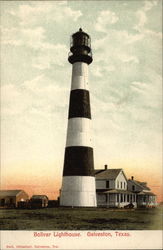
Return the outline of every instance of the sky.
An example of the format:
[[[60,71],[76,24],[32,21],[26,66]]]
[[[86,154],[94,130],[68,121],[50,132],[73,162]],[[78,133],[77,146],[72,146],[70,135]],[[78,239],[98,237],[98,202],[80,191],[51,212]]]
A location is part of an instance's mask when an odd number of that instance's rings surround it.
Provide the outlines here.
[[[61,187],[67,124],[68,108],[72,68],[71,64],[67,62],[70,44],[70,36],[77,31],[80,27],[91,36],[93,57],[93,62],[89,67],[89,81],[91,100],[95,169],[103,168],[105,163],[110,168],[122,168],[129,179],[131,175],[140,181],[147,181],[149,185],[158,196],[158,200],[161,201],[162,169],[162,48],[162,0],[150,1],[131,0],[125,1],[121,0],[103,1],[1,1],[1,135],[1,189],[24,189],[29,195],[36,194],[46,194],[52,199],[56,198]]]

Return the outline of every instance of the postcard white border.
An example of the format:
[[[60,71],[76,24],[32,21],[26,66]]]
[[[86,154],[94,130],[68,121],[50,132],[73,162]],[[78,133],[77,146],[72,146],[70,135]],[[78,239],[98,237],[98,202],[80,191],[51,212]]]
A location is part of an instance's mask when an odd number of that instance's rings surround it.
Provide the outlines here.
[[[106,249],[110,250],[121,249],[162,249],[162,230],[152,230],[148,231],[144,230],[140,231],[131,231],[133,230],[125,231],[120,230],[114,231],[68,231],[14,231],[8,230],[6,231],[1,231],[1,250],[16,249],[29,249],[33,250],[40,249],[51,249],[74,250],[78,249],[99,250]],[[72,233],[76,234],[80,234],[80,236],[71,236]],[[88,236],[89,232],[96,236]],[[123,235],[117,237],[117,232]],[[130,236],[123,236],[128,233]],[[104,232],[104,235],[97,235],[102,233]]]

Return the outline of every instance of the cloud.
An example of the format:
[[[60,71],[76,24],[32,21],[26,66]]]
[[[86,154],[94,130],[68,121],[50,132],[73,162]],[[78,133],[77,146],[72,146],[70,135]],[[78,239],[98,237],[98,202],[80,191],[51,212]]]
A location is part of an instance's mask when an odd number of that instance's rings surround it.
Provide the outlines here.
[[[92,67],[90,71],[91,71],[91,72],[94,76],[102,78],[104,74],[104,72],[114,72],[116,69],[113,65],[109,64],[110,65],[105,65],[103,66],[96,63],[95,63],[94,67]]]
[[[108,30],[109,25],[116,24],[114,23],[118,22],[119,18],[118,17],[115,13],[110,11],[111,10],[105,10],[100,12],[95,25],[95,30],[102,32],[106,32],[107,34]]]
[[[104,48],[108,48],[108,46],[113,46],[118,48],[119,47],[126,45],[131,45],[142,40],[144,38],[143,34],[135,34],[128,32],[130,31],[124,30],[120,30],[110,29],[108,34],[102,38],[98,39],[96,39],[93,43],[93,47],[96,49],[100,49],[104,47],[101,46],[105,46]]]
[[[151,82],[132,81],[123,86],[123,80],[117,84],[109,81],[109,88],[105,85],[106,89],[102,96],[98,88],[96,95],[92,97],[92,111],[94,119],[94,139],[97,150],[96,155],[97,159],[100,161],[102,154],[104,159],[108,159],[113,162],[117,157],[124,160],[127,156],[129,151],[132,159],[137,155],[139,158],[143,154],[147,157],[153,149],[152,154],[160,155],[161,149],[161,142],[160,138],[161,128],[161,98],[162,100],[161,83],[159,76],[154,75],[153,79],[150,77]],[[100,82],[100,87],[104,86],[104,81]],[[107,148],[105,152],[103,152],[103,147]],[[108,84],[107,79],[106,82]]]
[[[153,7],[157,6],[157,1],[145,1],[143,7],[139,10],[136,12],[136,16],[138,20],[138,22],[134,27],[134,29],[140,32],[144,31],[145,24],[149,23],[148,22],[148,19],[147,14]]]
[[[38,49],[44,47],[44,43],[43,42],[45,38],[45,34],[44,36],[45,30],[41,27],[37,27],[32,29],[28,28],[24,29],[25,28],[3,28],[3,27],[1,28],[2,34],[2,44],[5,44],[19,46],[27,46],[34,49]]]
[[[38,55],[33,58],[32,66],[41,70],[47,69],[51,67],[51,65],[55,64],[61,66],[63,66],[64,65],[66,61],[65,59],[67,55],[68,48],[65,45],[61,44],[57,44],[50,47],[49,48],[48,44],[43,44],[44,46],[38,54]],[[48,46],[45,46],[46,45]]]
[[[144,11],[148,11],[152,9],[154,7],[152,6],[157,6],[158,2],[156,1],[145,1],[143,8]]]
[[[42,74],[41,74],[31,79],[26,81],[19,85],[9,84],[1,86],[1,100],[2,142],[1,140],[3,151],[2,153],[3,157],[2,159],[4,164],[11,161],[22,162],[35,161],[52,162],[60,160],[61,161],[64,154],[64,145],[66,137],[67,112],[68,102],[68,96],[69,90],[62,85],[58,80],[57,82]]]
[[[100,39],[96,39],[92,44],[94,59],[94,64],[92,68],[91,69],[91,73],[95,76],[103,78],[103,80],[106,76],[109,82],[113,75],[118,75],[115,73],[118,68],[119,75],[121,73],[122,77],[126,78],[128,73],[131,73],[131,67],[135,67],[140,63],[139,54],[135,49],[140,43],[143,40],[144,36],[143,34],[133,34],[129,32],[124,30],[120,31],[119,30],[111,29],[107,35]]]
[[[65,57],[67,54],[68,48],[63,44],[53,44],[46,41],[45,32],[45,30],[41,27],[36,27],[32,29],[28,28],[24,29],[25,28],[12,28],[10,29],[6,28],[2,28],[2,44],[7,45],[15,46],[20,47],[18,46],[23,46],[30,49],[35,50],[36,53],[33,54],[32,65],[34,67],[38,69],[42,70],[50,68],[52,64],[57,64],[55,65],[63,66],[65,62]]]
[[[159,82],[159,80],[153,84],[153,82],[135,82],[135,81],[131,83],[131,89],[134,93],[139,99],[137,99],[138,103],[138,106],[140,105],[139,103],[141,103],[141,106],[145,109],[147,109],[151,111],[151,117],[153,112],[154,113],[159,112],[159,111],[161,108],[162,93],[161,92],[161,78]],[[152,100],[151,98],[152,96]]]
[[[67,6],[67,2],[65,1],[61,3],[59,2],[52,2],[54,3],[46,2],[42,3],[40,2],[36,3],[24,4],[19,5],[18,9],[15,11],[9,11],[8,13],[20,19],[20,25],[26,27],[24,26],[36,25],[40,25],[40,23],[46,23],[50,21],[54,21],[54,22],[58,23],[61,21],[68,19],[76,22],[81,15],[82,17],[82,14],[80,10],[74,10]]]
[[[138,19],[138,23],[135,27],[135,29],[139,31],[143,28],[147,21],[147,17],[145,12],[141,10],[140,10],[138,11],[137,11],[136,15]]]
[[[1,30],[2,30],[2,37],[1,41],[3,45],[8,45],[18,47],[23,47],[23,49],[30,49],[34,50],[31,60],[31,65],[35,68],[39,70],[44,70],[49,69],[52,65],[56,65],[63,66],[66,62],[65,58],[67,55],[68,49],[66,45],[56,39],[57,41],[50,42],[49,37],[49,26],[51,27],[52,23],[60,25],[60,23],[65,22],[76,22],[82,14],[80,10],[74,10],[70,7],[66,1],[62,2],[52,2],[54,3],[47,2],[43,4],[31,2],[30,4],[19,4],[17,8],[13,10],[8,11],[8,14],[12,16],[18,20],[18,25],[11,27],[13,26],[7,28],[7,25],[4,25]]]
[[[8,115],[15,115],[19,114],[24,111],[23,99],[20,92],[18,90],[16,86],[12,84],[7,84],[9,85],[3,85],[1,88],[1,108],[2,116],[7,114]]]
[[[157,4],[151,2],[151,4],[145,3],[140,12],[136,11],[139,16],[139,26],[143,27],[139,33],[132,30],[121,30],[110,27],[108,28],[109,34],[97,39],[93,42],[92,47],[94,50],[94,65],[91,69],[92,77],[100,77],[100,85],[97,83],[97,89],[93,91],[97,99],[101,96],[103,96],[103,100],[96,100],[93,98],[95,105],[93,109],[100,121],[99,127],[102,127],[100,132],[97,125],[95,129],[96,134],[102,133],[110,128],[115,137],[119,135],[122,140],[130,141],[128,134],[127,134],[125,139],[123,133],[133,133],[140,140],[138,132],[142,127],[146,129],[142,135],[144,142],[148,142],[151,129],[153,134],[151,137],[154,143],[160,132],[160,125],[159,118],[161,114],[161,100],[160,57],[159,51],[161,48],[161,33],[144,28],[148,21],[147,13]],[[97,112],[97,107],[101,108],[102,112]],[[110,118],[107,121],[102,116]],[[110,67],[115,70],[111,71],[108,70]],[[111,137],[111,142],[115,139]],[[106,145],[107,141],[102,142]]]
[[[139,63],[139,58],[138,60],[137,56],[128,55],[122,52],[122,53],[119,54],[118,57],[121,62],[127,63],[131,62],[129,63]]]
[[[42,74],[29,81],[25,81],[22,85],[17,86],[13,84],[4,85],[1,87],[2,103],[2,112],[3,116],[9,116],[18,115],[20,116],[26,113],[31,114],[37,113],[39,115],[48,116],[52,114],[54,106],[56,110],[63,108],[67,105],[67,101],[65,97],[67,89],[59,86],[54,80],[53,82]],[[60,100],[62,97],[62,103]]]

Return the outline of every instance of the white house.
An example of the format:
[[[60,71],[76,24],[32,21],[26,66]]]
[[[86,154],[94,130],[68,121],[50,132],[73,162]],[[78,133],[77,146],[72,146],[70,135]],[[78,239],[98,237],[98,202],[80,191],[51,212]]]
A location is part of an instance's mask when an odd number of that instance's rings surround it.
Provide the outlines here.
[[[139,207],[155,207],[157,206],[156,195],[152,193],[149,187],[147,187],[147,183],[134,180],[133,176],[131,179],[127,180],[127,179],[124,173],[123,169],[108,169],[106,164],[104,169],[101,169],[95,170],[96,184],[96,186],[97,206],[106,207],[113,207],[122,208],[131,204],[136,208]]]
[[[147,187],[147,183],[146,182],[142,182],[134,180],[134,178],[132,175],[131,179],[128,180],[128,189],[137,195],[137,206],[140,207],[153,207],[157,206],[156,195],[153,193],[151,191],[149,187]]]
[[[125,206],[131,203],[136,207],[137,207],[136,198],[136,194],[129,190],[128,189],[128,182],[126,177],[123,171],[123,169],[107,169],[107,165],[105,165],[105,169],[103,169],[95,170],[96,184],[97,204],[97,206],[110,207],[116,207],[120,208]]]

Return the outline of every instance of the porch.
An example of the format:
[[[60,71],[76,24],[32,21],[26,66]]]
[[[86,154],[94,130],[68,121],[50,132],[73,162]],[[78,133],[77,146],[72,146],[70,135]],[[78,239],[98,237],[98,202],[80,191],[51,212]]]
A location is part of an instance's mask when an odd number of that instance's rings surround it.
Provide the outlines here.
[[[97,205],[103,207],[116,208],[114,207],[121,208],[125,208],[123,207],[132,203],[136,209],[137,205],[136,200],[136,194],[133,193],[126,190],[109,190],[107,191],[101,192],[97,192]]]
[[[156,195],[150,192],[143,192],[143,191],[137,194],[137,206],[140,207],[155,207],[157,206]]]

